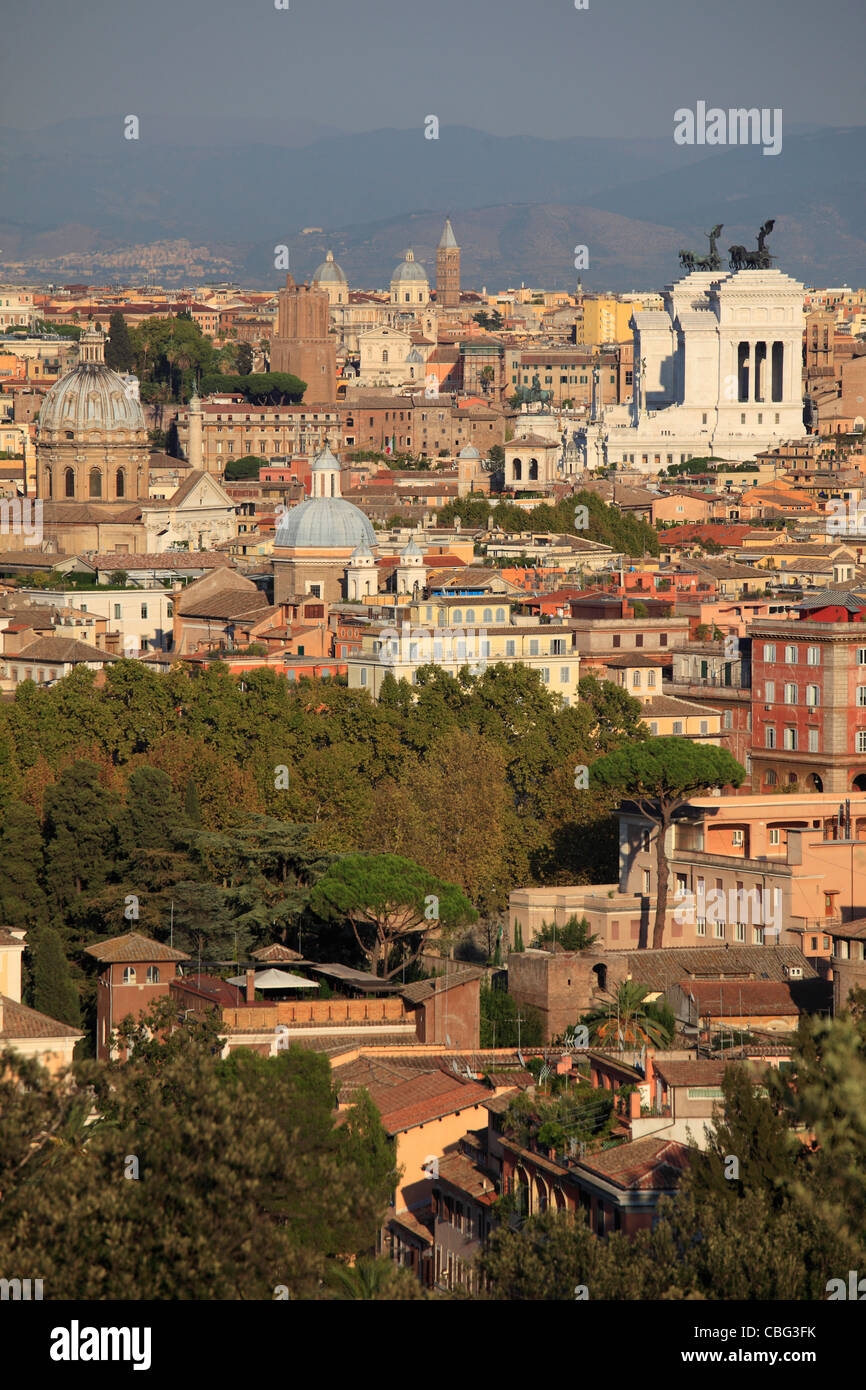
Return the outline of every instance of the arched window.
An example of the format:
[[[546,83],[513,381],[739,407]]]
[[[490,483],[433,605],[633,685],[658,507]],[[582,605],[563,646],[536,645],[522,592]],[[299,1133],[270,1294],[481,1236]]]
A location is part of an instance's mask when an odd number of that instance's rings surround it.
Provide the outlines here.
[[[513,477],[516,482],[522,480],[522,465],[520,459],[513,459]]]
[[[504,608],[497,608],[496,613],[496,619],[497,623],[504,623],[506,620],[506,614]]]
[[[389,356],[388,349],[383,349],[382,358],[383,364],[387,364],[389,360]]]
[[[98,498],[102,496],[102,475],[99,469],[94,468],[90,470],[89,481],[89,493],[90,497]]]
[[[529,461],[529,472],[528,476],[530,480],[537,480],[539,475],[538,468],[538,460],[534,458]]]
[[[485,623],[493,621],[492,609],[486,607],[483,611],[483,619],[482,619]]]
[[[474,607],[466,610],[466,623],[475,622],[475,612]]]
[[[125,497],[125,474],[123,469],[116,470],[115,487],[116,497],[121,498]]]
[[[462,610],[455,610],[453,614],[453,620],[455,624],[459,624],[462,620]]]
[[[775,786],[777,783],[777,778],[776,773],[773,769],[769,769],[765,775],[765,782],[766,786],[771,787]]]
[[[51,498],[53,494],[53,479],[50,469],[46,469],[43,478],[43,494],[49,498]]]
[[[607,966],[603,964],[594,966],[592,972],[596,978],[596,987],[603,992],[607,989]]]
[[[75,494],[75,476],[73,468],[67,466],[64,476],[64,489],[66,498],[74,498]]]
[[[126,966],[123,970],[123,974],[122,979],[124,984],[136,984],[136,972],[134,966]]]

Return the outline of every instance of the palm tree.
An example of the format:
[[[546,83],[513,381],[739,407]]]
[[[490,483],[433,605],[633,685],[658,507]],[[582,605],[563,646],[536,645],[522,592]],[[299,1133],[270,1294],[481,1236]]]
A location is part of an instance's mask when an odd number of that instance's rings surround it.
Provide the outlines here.
[[[608,1002],[602,1004],[584,1016],[582,1022],[589,1028],[590,1043],[612,1043],[616,1045],[639,1047],[649,1044],[663,1048],[669,1043],[669,1031],[647,1011],[649,988],[631,980],[625,980],[620,983]]]
[[[386,1258],[361,1257],[351,1266],[335,1263],[329,1271],[329,1282],[336,1298],[343,1300],[355,1299],[376,1301],[389,1298],[394,1275],[394,1267],[391,1261]]]

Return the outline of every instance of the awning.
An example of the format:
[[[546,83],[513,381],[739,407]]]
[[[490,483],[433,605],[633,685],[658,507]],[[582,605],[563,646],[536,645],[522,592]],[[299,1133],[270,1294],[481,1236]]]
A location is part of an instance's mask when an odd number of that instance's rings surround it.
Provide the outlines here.
[[[300,976],[281,970],[272,968],[256,973],[254,980],[254,988],[263,990],[310,989],[318,988],[317,982],[312,982]],[[228,982],[242,988],[246,987],[246,976],[231,977]]]

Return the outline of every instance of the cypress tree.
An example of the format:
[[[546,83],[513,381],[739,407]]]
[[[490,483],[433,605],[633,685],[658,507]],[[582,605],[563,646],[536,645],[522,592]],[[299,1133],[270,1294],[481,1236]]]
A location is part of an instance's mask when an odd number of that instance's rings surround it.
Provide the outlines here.
[[[22,801],[13,801],[7,810],[0,839],[0,923],[19,928],[35,927],[47,923],[47,900],[40,882],[43,866],[43,844],[40,822],[35,810]]]
[[[35,946],[34,983],[34,1006],[36,1010],[71,1026],[77,1026],[80,1022],[80,1012],[78,991],[71,977],[59,934],[52,927],[45,927],[39,931]]]
[[[123,313],[119,309],[112,312],[109,323],[109,338],[105,348],[105,363],[114,370],[123,373],[131,372],[134,364],[134,353],[128,328]]]

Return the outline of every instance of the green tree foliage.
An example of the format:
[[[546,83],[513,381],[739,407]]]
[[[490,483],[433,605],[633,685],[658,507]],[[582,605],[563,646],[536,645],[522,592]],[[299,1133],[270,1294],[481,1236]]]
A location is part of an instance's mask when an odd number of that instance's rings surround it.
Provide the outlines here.
[[[148,318],[130,332],[130,340],[135,356],[136,373],[141,381],[142,400],[180,401],[189,398],[195,378],[209,371],[215,359],[215,349],[189,315],[180,315]]]
[[[308,385],[290,373],[256,373],[231,375],[211,371],[202,376],[201,387],[202,394],[229,392],[241,392],[249,402],[274,404],[287,404],[300,402]]]
[[[235,372],[241,376],[247,376],[252,373],[254,357],[251,345],[245,342],[240,342],[235,349]]]
[[[525,1006],[518,1006],[514,998],[501,988],[492,988],[482,983],[480,994],[480,1044],[482,1048],[528,1046],[539,1046],[544,1040],[543,1023],[537,1011]],[[518,1014],[521,1020],[518,1026]]]
[[[610,545],[616,551],[636,557],[659,554],[658,534],[651,525],[604,503],[596,494],[582,491],[553,505],[543,502],[531,510],[532,531],[571,535],[578,534],[588,539]],[[463,526],[476,527],[486,526],[488,517],[498,526],[511,531],[525,531],[527,524],[527,515],[524,509],[506,501],[501,501],[490,509],[486,501],[462,497],[447,503],[437,514],[439,525],[448,525],[458,518]],[[578,507],[585,508],[585,513],[577,511]],[[586,525],[580,524],[586,515]]]
[[[51,927],[43,926],[38,929],[35,941],[35,962],[33,970],[33,1002],[36,1010],[71,1026],[78,1026],[80,1022],[80,1010],[78,992],[70,974],[68,962],[64,953],[59,934]]]
[[[45,793],[46,879],[53,906],[62,910],[68,908],[76,897],[86,891],[97,891],[103,887],[116,858],[118,820],[116,798],[102,785],[98,765],[78,760],[62,773],[57,781]]]
[[[649,739],[642,744],[631,744],[615,750],[591,765],[591,777],[594,784],[635,801],[640,810],[656,827],[657,896],[652,945],[654,949],[662,948],[668,897],[669,866],[665,851],[666,834],[677,815],[691,797],[717,787],[739,787],[746,775],[745,770],[727,750],[697,743],[678,737]]]
[[[114,1300],[272,1299],[281,1286],[292,1299],[330,1297],[332,1268],[370,1253],[372,1236],[385,1214],[381,1127],[372,1109],[351,1118],[378,1157],[362,1156],[357,1137],[337,1126],[329,1063],[322,1055],[294,1048],[270,1061],[238,1052],[222,1063],[208,1036],[185,1027],[165,1034],[166,1018],[153,1019],[163,1036],[143,1039],[127,1064],[79,1063],[65,1081],[52,1079],[31,1062],[13,1058],[0,1081],[0,1105],[4,1118],[0,1140],[0,1266],[29,1269],[45,1281],[46,1295],[59,1299]]]
[[[337,860],[316,883],[310,896],[311,907],[321,918],[348,922],[372,974],[388,979],[418,958],[432,929],[436,928],[446,937],[459,927],[472,922],[476,913],[457,885],[439,879],[410,860],[394,855],[352,854]]]
[[[600,1004],[581,1018],[580,1022],[588,1027],[591,1043],[624,1048],[639,1048],[647,1044],[662,1048],[669,1046],[672,1034],[649,1010],[647,1003],[648,988],[632,980],[624,980],[617,987],[611,999]]]
[[[108,332],[109,336],[105,349],[105,362],[112,369],[121,373],[130,373],[135,365],[135,354],[127,323],[120,309],[113,311],[110,317]]]
[[[225,476],[226,481],[235,481],[249,479],[258,479],[260,468],[266,465],[267,460],[258,456],[246,455],[242,457],[229,459],[226,463]]]
[[[42,884],[44,853],[40,821],[35,811],[24,802],[13,801],[6,813],[0,837],[0,925],[11,925],[22,928],[30,928],[46,924],[48,915],[47,899]]]
[[[573,913],[564,924],[558,926],[554,923],[543,922],[533,943],[534,946],[543,947],[549,943],[555,943],[567,951],[578,951],[591,948],[598,939],[597,934],[592,934],[586,917],[579,918]]]

